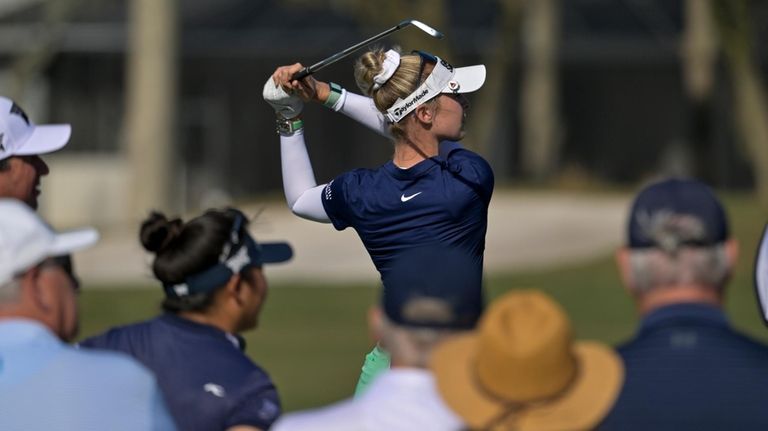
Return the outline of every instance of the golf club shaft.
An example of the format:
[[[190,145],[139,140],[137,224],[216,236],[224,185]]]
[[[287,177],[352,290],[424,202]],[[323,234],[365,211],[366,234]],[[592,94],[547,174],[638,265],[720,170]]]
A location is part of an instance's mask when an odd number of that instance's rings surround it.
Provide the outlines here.
[[[292,77],[293,80],[299,80],[324,68],[346,57],[359,49],[388,35],[412,24],[414,20],[404,20],[397,25],[365,40],[341,51],[308,67],[306,67],[295,73]],[[441,33],[434,31],[440,36],[433,36],[436,37],[442,37]],[[418,23],[423,26],[424,24]]]

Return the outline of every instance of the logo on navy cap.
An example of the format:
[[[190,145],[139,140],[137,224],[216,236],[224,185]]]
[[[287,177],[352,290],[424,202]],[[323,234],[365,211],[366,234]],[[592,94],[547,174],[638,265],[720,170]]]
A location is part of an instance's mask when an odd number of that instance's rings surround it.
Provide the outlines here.
[[[222,398],[224,397],[226,393],[223,387],[217,384],[213,383],[206,383],[203,387],[204,391],[209,393],[217,397]]]

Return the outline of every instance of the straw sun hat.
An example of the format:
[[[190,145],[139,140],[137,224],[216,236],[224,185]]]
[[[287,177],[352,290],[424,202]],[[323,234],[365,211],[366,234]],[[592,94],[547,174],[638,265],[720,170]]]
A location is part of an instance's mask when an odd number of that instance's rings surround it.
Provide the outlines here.
[[[433,353],[431,364],[441,395],[445,401],[473,429],[535,431],[578,430],[594,428],[612,407],[623,382],[623,366],[621,360],[613,350],[597,342],[574,342],[570,324],[562,308],[542,292],[532,290],[511,292],[494,301],[484,314],[477,329],[469,334],[454,337],[439,345]]]

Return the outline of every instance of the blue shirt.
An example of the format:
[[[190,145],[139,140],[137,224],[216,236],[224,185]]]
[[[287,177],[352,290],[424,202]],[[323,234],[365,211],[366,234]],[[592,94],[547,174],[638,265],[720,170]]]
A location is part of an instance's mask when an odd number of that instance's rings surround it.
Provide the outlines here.
[[[614,407],[599,430],[768,430],[768,402],[764,396],[768,387],[768,347],[733,330],[728,324],[722,310],[711,306],[692,304],[670,305],[654,311],[645,317],[635,338],[618,349],[625,363],[626,372],[625,383]]]
[[[44,326],[35,321],[20,319],[2,319],[0,323],[0,431],[60,430],[97,431],[110,430],[176,430],[163,401],[162,395],[151,373],[129,357],[110,352],[81,351],[63,343]]]
[[[171,412],[180,428],[186,431],[208,431],[223,430],[238,425],[248,425],[267,430],[281,413],[280,403],[276,389],[267,373],[251,361],[241,350],[242,343],[235,337],[212,326],[200,324],[169,313],[148,321],[112,329],[103,334],[84,341],[82,346],[115,350],[127,353],[136,358],[154,372],[168,403]]]
[[[493,173],[488,163],[480,156],[463,148],[457,142],[442,142],[439,155],[422,161],[409,169],[400,169],[391,161],[376,169],[358,169],[342,174],[329,183],[324,190],[322,200],[325,210],[336,229],[355,228],[378,271],[383,277],[399,254],[410,247],[438,243],[462,249],[474,256],[477,264],[482,269],[488,209],[494,185]]]

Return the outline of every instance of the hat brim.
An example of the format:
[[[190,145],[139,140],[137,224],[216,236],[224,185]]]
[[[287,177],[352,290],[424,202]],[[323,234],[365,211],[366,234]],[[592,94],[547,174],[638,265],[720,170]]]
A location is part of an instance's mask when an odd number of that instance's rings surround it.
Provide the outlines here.
[[[64,255],[86,248],[96,243],[99,237],[98,232],[94,229],[88,228],[81,229],[56,233],[54,237],[54,240],[47,253],[49,257]]]
[[[574,351],[578,365],[577,375],[566,390],[553,399],[535,402],[505,417],[510,405],[499,399],[495,398],[478,386],[478,380],[472,368],[477,341],[476,334],[458,336],[438,345],[432,355],[430,366],[435,375],[440,394],[449,407],[460,416],[473,429],[487,427],[500,421],[514,421],[514,429],[522,431],[546,431],[560,429],[590,429],[597,425],[614,403],[623,382],[623,366],[617,354],[603,345],[593,342],[574,342]]]
[[[71,135],[71,126],[67,124],[58,124],[54,125],[35,125],[31,134],[25,142],[19,148],[14,151],[14,155],[34,155],[50,153],[62,149],[68,142]]]
[[[293,255],[293,251],[290,245],[284,242],[275,242],[271,243],[259,243],[261,247],[261,259],[262,263],[278,263],[287,261],[291,259]]]
[[[473,65],[475,66],[460,67],[455,69],[455,73],[453,77],[446,87],[440,92],[445,93],[468,93],[476,91],[481,88],[484,83],[486,76],[486,69],[484,65]]]
[[[755,264],[755,281],[754,283],[759,305],[761,309],[761,314],[765,323],[768,325],[768,223],[763,231],[762,238],[758,247]]]

